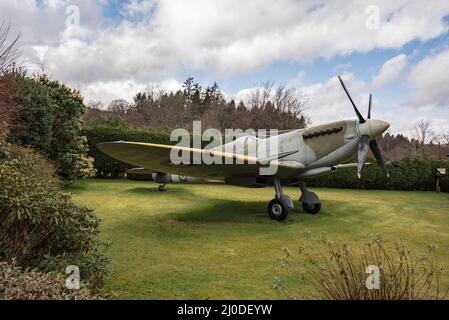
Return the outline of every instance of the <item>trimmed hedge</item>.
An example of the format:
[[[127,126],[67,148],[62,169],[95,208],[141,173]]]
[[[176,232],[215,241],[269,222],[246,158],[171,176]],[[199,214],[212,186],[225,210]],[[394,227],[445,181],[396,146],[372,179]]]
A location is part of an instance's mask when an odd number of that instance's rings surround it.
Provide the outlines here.
[[[362,179],[358,180],[355,169],[346,169],[318,177],[312,178],[307,180],[308,185],[312,187],[351,188],[394,190],[427,191],[435,191],[436,181],[435,174],[437,168],[445,168],[449,172],[449,161],[422,157],[412,158],[408,157],[400,160],[394,161],[387,165],[390,176],[389,178],[385,177],[382,171],[373,159],[367,161],[373,163],[365,167]],[[441,192],[449,192],[449,177],[444,177],[440,179]]]
[[[83,129],[82,134],[87,137],[89,148],[89,156],[94,157],[94,166],[97,172],[97,177],[104,178],[116,178],[123,177],[125,173],[131,166],[114,159],[100,151],[96,146],[99,142],[126,141],[147,142],[163,144],[173,144],[170,140],[170,135],[167,131],[146,130],[118,127],[119,128],[114,128],[103,126]]]
[[[312,187],[351,188],[379,189],[392,190],[416,190],[435,191],[435,172],[436,168],[446,168],[449,172],[449,161],[430,158],[417,157],[419,158],[407,158],[389,163],[388,168],[390,174],[390,178],[385,177],[374,159],[368,159],[372,164],[366,166],[361,181],[357,178],[355,169],[346,169],[318,177],[307,179],[308,185]],[[118,141],[118,140],[172,144],[169,132],[148,129],[142,130],[117,126],[115,129],[110,126],[100,126],[88,128],[83,130],[82,134],[87,137],[89,145],[90,155],[95,159],[94,164],[97,171],[97,176],[105,178],[114,178],[123,177],[127,169],[131,166],[113,159],[100,151],[95,146],[98,142]],[[449,192],[449,178],[445,177],[440,180],[441,191]],[[350,162],[357,162],[355,158]],[[146,177],[136,177],[139,179]]]

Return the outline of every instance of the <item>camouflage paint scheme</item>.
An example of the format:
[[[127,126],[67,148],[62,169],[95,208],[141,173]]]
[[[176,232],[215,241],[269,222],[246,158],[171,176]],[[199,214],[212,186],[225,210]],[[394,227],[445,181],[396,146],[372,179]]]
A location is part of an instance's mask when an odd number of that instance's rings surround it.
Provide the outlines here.
[[[260,175],[259,168],[271,165],[277,165],[278,169],[274,176],[281,179],[282,184],[297,184],[307,178],[331,172],[340,169],[356,167],[357,164],[338,165],[353,155],[357,150],[360,139],[364,135],[373,139],[380,135],[388,129],[389,124],[381,120],[369,119],[364,123],[360,123],[356,120],[345,120],[292,131],[275,136],[263,139],[245,136],[240,138],[229,144],[207,150],[186,147],[122,141],[101,143],[96,147],[114,158],[138,167],[130,170],[135,173],[154,173],[160,177],[154,180],[163,183],[215,181],[219,180],[231,184],[248,187],[261,187],[272,184],[273,176]],[[169,158],[172,151],[183,153],[192,159],[194,155],[206,155],[221,158],[223,164],[187,164],[174,165]],[[269,156],[259,157],[248,155],[247,150],[255,150],[257,144],[258,150],[265,150],[273,139],[277,139],[277,152]],[[234,147],[234,152],[226,152],[230,147]],[[231,161],[235,164],[224,164],[226,160]],[[240,160],[241,164],[236,164],[236,160]]]

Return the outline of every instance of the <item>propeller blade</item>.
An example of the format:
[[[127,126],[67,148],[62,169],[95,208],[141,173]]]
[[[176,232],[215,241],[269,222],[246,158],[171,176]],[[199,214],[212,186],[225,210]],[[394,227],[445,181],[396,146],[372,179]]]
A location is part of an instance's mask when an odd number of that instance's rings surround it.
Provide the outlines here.
[[[368,151],[369,143],[370,139],[369,137],[365,135],[366,136],[362,136],[359,142],[358,151],[358,162],[357,175],[360,180],[361,176],[365,164]]]
[[[338,78],[343,88],[351,103],[352,104],[356,114],[358,118],[360,123],[365,123],[366,121],[361,114],[357,108],[344,83],[340,76],[338,76]]]
[[[372,94],[370,94],[369,98],[369,102],[368,117],[366,118],[371,119],[371,115],[372,99]]]
[[[372,152],[377,161],[378,164],[382,169],[384,173],[388,178],[389,176],[389,174],[387,170],[386,164],[376,140],[372,140],[369,144]]]

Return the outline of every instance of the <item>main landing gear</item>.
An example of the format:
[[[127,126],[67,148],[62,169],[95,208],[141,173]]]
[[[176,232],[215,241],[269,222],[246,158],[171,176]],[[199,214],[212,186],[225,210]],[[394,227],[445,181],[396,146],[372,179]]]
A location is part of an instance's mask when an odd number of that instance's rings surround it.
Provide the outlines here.
[[[160,184],[158,188],[159,192],[166,192],[165,184]]]
[[[294,208],[292,199],[283,193],[281,184],[279,178],[275,177],[274,176],[273,180],[276,193],[276,197],[269,203],[268,208],[268,213],[271,219],[279,221],[283,221],[288,215],[288,209]]]
[[[275,199],[270,202],[268,206],[268,213],[271,219],[279,221],[283,221],[288,215],[288,210],[294,208],[294,204],[290,197],[283,193],[281,184],[279,178],[275,177],[273,181],[276,193]],[[302,203],[303,210],[307,213],[311,214],[315,214],[319,212],[321,208],[321,202],[318,196],[314,193],[309,191],[304,181],[301,181],[299,185],[302,193],[301,197],[299,198],[299,202]]]
[[[307,213],[311,214],[315,214],[319,212],[321,208],[321,202],[318,196],[314,193],[309,191],[304,181],[301,181],[299,184],[301,191],[302,194],[298,201],[302,203],[303,210]]]

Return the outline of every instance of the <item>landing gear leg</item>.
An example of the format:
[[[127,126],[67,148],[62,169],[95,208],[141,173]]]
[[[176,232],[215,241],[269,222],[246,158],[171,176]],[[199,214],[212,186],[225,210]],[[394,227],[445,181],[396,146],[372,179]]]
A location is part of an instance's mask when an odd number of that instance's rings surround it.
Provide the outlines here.
[[[160,184],[158,188],[159,192],[166,192],[165,184]]]
[[[276,193],[276,197],[269,203],[268,208],[268,213],[271,219],[275,220],[280,221],[284,220],[288,215],[288,209],[292,208],[294,207],[293,202],[290,197],[289,197],[283,193],[281,184],[279,178],[275,177],[273,180]]]
[[[301,181],[299,184],[301,191],[302,194],[298,201],[302,203],[303,210],[307,213],[311,214],[315,214],[319,212],[321,208],[321,202],[318,196],[314,193],[309,191],[304,181]]]

